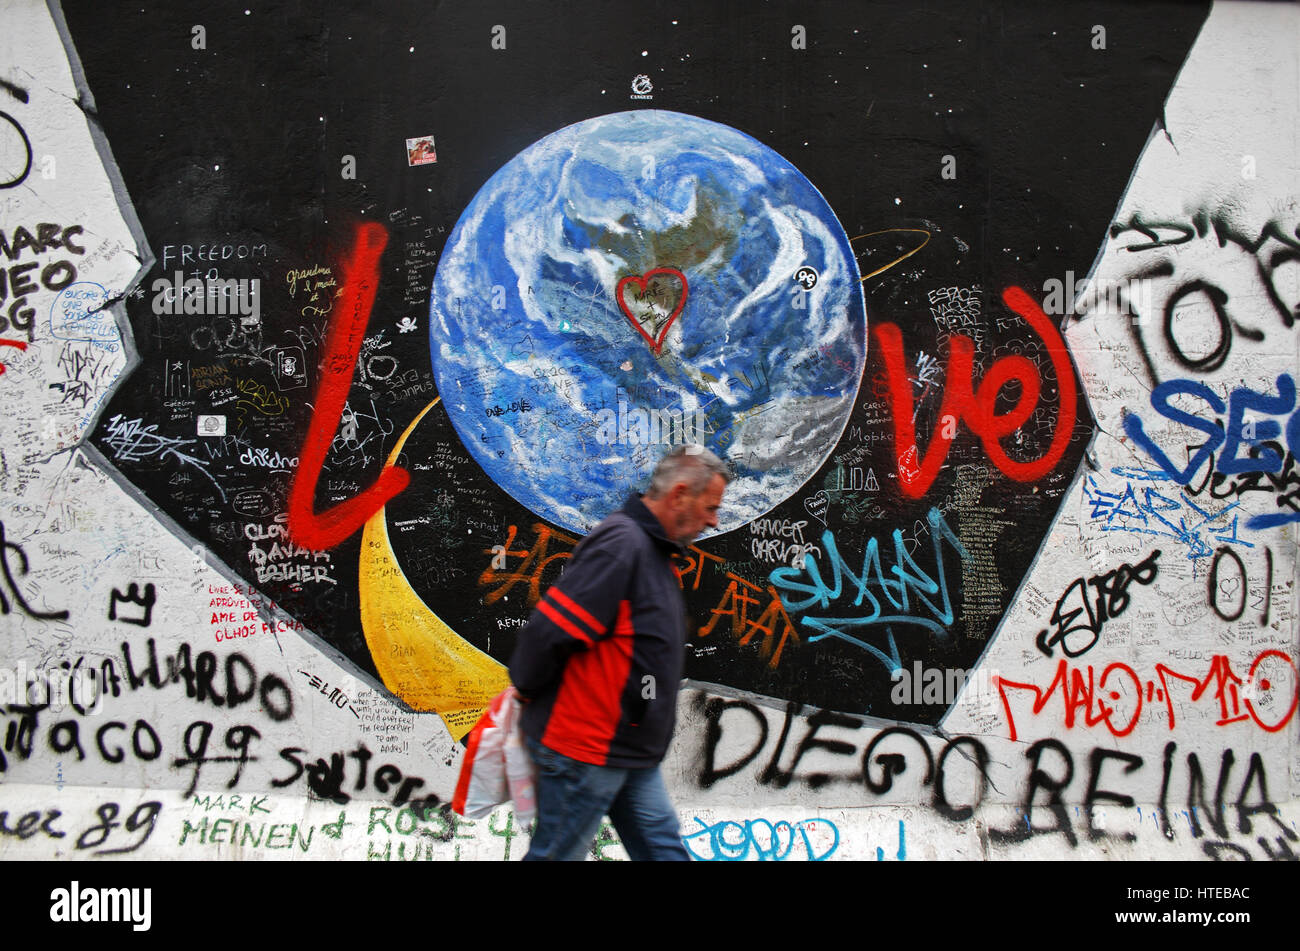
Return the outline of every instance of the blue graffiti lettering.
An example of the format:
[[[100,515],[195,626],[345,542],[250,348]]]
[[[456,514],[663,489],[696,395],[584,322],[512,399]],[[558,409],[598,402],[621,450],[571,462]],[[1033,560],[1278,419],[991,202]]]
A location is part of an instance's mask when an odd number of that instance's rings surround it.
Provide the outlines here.
[[[933,577],[922,570],[907,550],[900,528],[893,531],[894,563],[886,574],[876,538],[868,539],[861,572],[856,575],[839,552],[832,530],[823,532],[822,547],[831,572],[831,583],[824,582],[818,557],[808,552],[801,567],[781,567],[770,572],[769,579],[778,590],[786,610],[793,615],[818,607],[824,610],[843,597],[853,594],[852,607],[866,612],[842,617],[802,617],[799,622],[812,633],[807,639],[810,644],[827,637],[836,637],[873,654],[891,671],[902,668],[891,625],[911,625],[944,637],[955,619],[947,581],[943,548],[946,543],[965,561],[969,553],[936,507],[927,513],[934,558]],[[846,632],[881,625],[886,626],[889,648],[888,653]]]
[[[1111,472],[1127,479],[1121,492],[1104,492],[1091,474],[1086,477],[1083,487],[1084,499],[1091,507],[1090,518],[1101,523],[1101,530],[1133,533],[1175,539],[1188,547],[1187,558],[1195,564],[1198,559],[1213,557],[1217,543],[1238,545],[1253,549],[1254,544],[1238,536],[1239,514],[1228,515],[1241,507],[1241,502],[1233,502],[1212,513],[1180,493],[1163,494],[1148,485],[1136,491],[1132,480],[1145,481],[1169,480],[1168,474],[1162,471],[1114,467]]]
[[[906,861],[905,827],[903,820],[898,820],[898,849],[895,857],[900,861]],[[884,851],[883,847],[877,847],[876,852],[877,861],[884,861]]]
[[[711,825],[694,816],[693,821],[701,827],[696,831],[682,836],[683,843],[694,859],[704,861],[744,861],[752,856],[759,861],[783,861],[791,857],[797,843],[802,842],[803,853],[809,861],[824,861],[836,852],[840,838],[837,826],[829,819],[804,819],[792,823],[782,820],[774,823],[766,819],[738,821],[724,820]],[[707,841],[709,853],[704,856],[691,847],[695,840]],[[820,854],[817,847],[825,843],[826,833],[830,833],[830,842]]]
[[[1207,460],[1212,474],[1218,476],[1282,472],[1286,463],[1281,445],[1275,441],[1284,434],[1292,456],[1300,449],[1300,412],[1296,406],[1296,385],[1290,374],[1282,373],[1276,380],[1276,395],[1241,386],[1231,392],[1227,404],[1205,385],[1197,381],[1178,379],[1162,382],[1151,393],[1150,404],[1164,418],[1193,429],[1205,436],[1207,441],[1197,447],[1184,468],[1177,467],[1147,433],[1140,417],[1135,414],[1126,415],[1123,425],[1125,432],[1158,466],[1145,476],[1152,480],[1170,480],[1182,486],[1188,486]],[[1300,510],[1282,513],[1252,515],[1246,522],[1247,529],[1262,530],[1300,522]],[[1203,400],[1216,415],[1212,421],[1172,405],[1170,400],[1181,396]],[[1278,419],[1254,417],[1282,417],[1291,413],[1284,427]],[[1214,454],[1222,447],[1216,462]],[[1226,413],[1226,422],[1219,418]]]

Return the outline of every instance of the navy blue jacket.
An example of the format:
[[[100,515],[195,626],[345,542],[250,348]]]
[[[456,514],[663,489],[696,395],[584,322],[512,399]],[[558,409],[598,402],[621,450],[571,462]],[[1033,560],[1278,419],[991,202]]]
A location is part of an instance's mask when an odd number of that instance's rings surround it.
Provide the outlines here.
[[[650,767],[662,761],[673,733],[687,631],[684,601],[672,558],[684,550],[666,536],[660,523],[638,497],[631,497],[621,510],[607,517],[578,545],[557,583],[548,589],[520,634],[509,665],[510,680],[528,701],[523,708],[522,726],[526,735],[550,748],[581,762],[618,767]]]

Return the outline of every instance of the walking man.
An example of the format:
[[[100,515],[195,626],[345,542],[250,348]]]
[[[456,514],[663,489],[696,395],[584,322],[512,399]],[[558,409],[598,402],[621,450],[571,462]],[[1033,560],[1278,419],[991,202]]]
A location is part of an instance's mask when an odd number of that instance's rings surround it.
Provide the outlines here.
[[[538,767],[537,822],[526,860],[582,860],[590,847],[603,816],[607,813],[632,860],[689,860],[659,768],[673,733],[687,630],[684,601],[671,559],[704,530],[718,524],[717,514],[730,476],[721,460],[699,445],[674,446],[658,463],[647,491],[598,524],[575,550],[559,581],[546,592],[519,638],[509,666],[511,680],[525,701],[521,726]]]

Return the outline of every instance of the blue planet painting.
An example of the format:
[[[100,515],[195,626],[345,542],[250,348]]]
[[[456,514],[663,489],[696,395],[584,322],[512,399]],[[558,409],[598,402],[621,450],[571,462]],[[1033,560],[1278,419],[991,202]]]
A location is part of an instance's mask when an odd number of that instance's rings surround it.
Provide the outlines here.
[[[728,461],[736,476],[725,497],[718,533],[763,515],[796,492],[824,461],[842,434],[857,394],[866,355],[866,316],[857,265],[844,230],[820,193],[794,166],[768,147],[730,127],[683,114],[644,109],[598,117],[560,129],[521,152],[487,182],[465,210],[446,244],[431,291],[430,341],[436,385],[457,434],[491,478],[528,509],[563,529],[583,534],[645,484],[666,446],[683,442],[703,444]]]

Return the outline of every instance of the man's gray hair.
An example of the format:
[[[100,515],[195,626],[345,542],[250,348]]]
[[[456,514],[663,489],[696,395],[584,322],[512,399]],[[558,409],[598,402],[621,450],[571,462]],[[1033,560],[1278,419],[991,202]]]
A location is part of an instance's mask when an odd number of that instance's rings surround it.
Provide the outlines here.
[[[697,444],[686,444],[673,447],[659,462],[654,470],[646,495],[653,499],[661,498],[679,482],[685,483],[691,495],[697,495],[707,487],[715,475],[722,477],[725,483],[732,481],[732,475],[723,461],[705,447]]]

